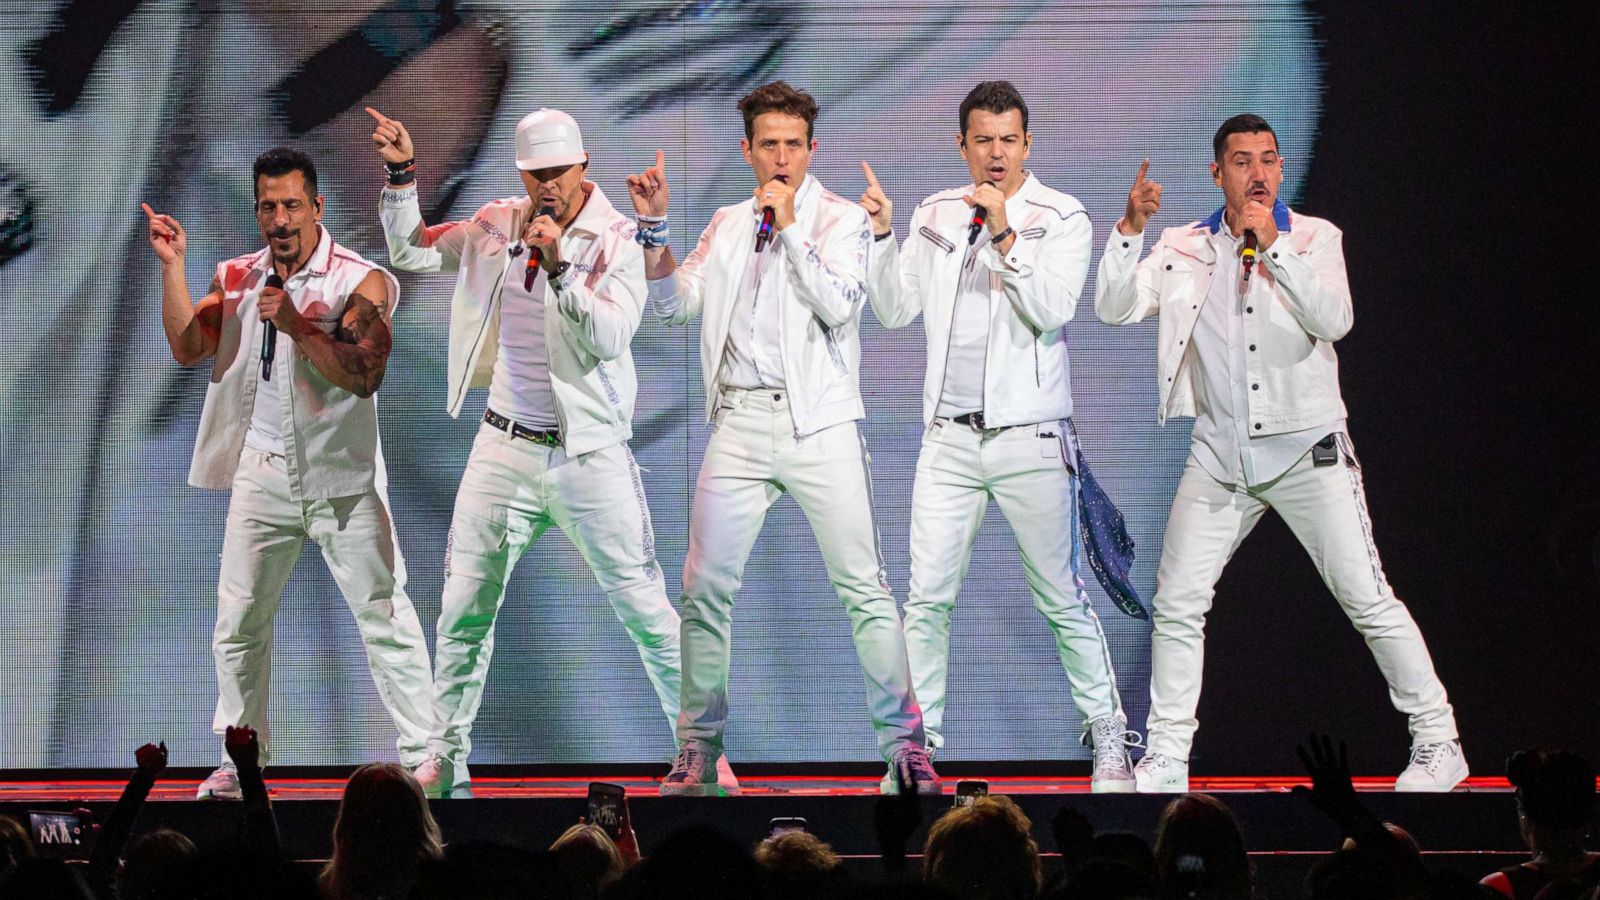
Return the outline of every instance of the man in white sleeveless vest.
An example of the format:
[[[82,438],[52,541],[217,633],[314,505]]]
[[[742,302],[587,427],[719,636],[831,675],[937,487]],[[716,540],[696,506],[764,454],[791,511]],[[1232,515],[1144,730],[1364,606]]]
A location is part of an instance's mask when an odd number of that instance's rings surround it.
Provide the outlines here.
[[[1396,782],[1396,791],[1447,792],[1468,776],[1453,711],[1416,623],[1386,580],[1374,541],[1360,470],[1347,429],[1334,346],[1353,326],[1353,310],[1339,229],[1326,220],[1291,211],[1277,196],[1284,172],[1276,135],[1261,117],[1246,113],[1227,119],[1215,133],[1210,174],[1225,204],[1203,220],[1165,229],[1145,260],[1140,260],[1147,222],[1160,209],[1161,185],[1146,178],[1149,160],[1140,167],[1122,220],[1112,229],[1098,270],[1095,307],[1104,323],[1126,326],[1158,315],[1158,420],[1194,416],[1192,447],[1168,518],[1154,601],[1148,750],[1135,770],[1138,792],[1186,792],[1203,668],[1203,628],[1223,566],[1268,509],[1275,509],[1310,554],[1328,587],[1364,639],[1387,682],[1393,706],[1408,716],[1413,741],[1410,761]]]
[[[303,153],[279,147],[255,160],[255,213],[267,248],[219,264],[205,297],[193,304],[185,278],[186,234],[177,220],[146,207],[150,243],[163,268],[163,324],[174,356],[182,366],[214,359],[189,478],[193,486],[232,491],[222,550],[213,650],[220,689],[213,732],[244,724],[257,729],[264,764],[270,748],[268,709],[273,617],[305,538],[314,539],[357,621],[380,696],[401,733],[397,744],[402,764],[415,767],[424,761],[431,722],[428,694],[431,674],[422,630],[404,587],[406,573],[389,512],[374,395],[383,377],[391,346],[390,320],[398,300],[398,284],[389,273],[337,243],[320,223],[324,200],[317,192],[315,166]],[[237,773],[224,754],[223,764],[199,786],[199,798],[240,798]]]
[[[666,242],[669,191],[661,152],[654,167],[628,179],[644,238],[650,297],[667,325],[681,325],[702,314],[701,367],[713,432],[697,480],[683,580],[683,708],[678,721],[679,754],[660,791],[665,795],[716,794],[715,766],[721,759],[728,708],[732,604],[768,509],[786,491],[796,499],[811,523],[833,585],[850,618],[880,752],[890,767],[889,789],[905,784],[935,794],[940,786],[926,755],[921,713],[912,690],[900,618],[886,581],[873,512],[867,454],[856,422],[865,416],[859,389],[859,317],[864,300],[870,228],[862,208],[828,191],[806,172],[815,146],[812,131],[818,107],[812,97],[780,81],[759,88],[740,101],[746,136],[742,150],[757,179],[752,199],[718,210],[681,267]]]
[[[891,205],[867,163],[862,164],[870,185],[860,201],[872,216],[875,235],[870,301],[885,328],[902,328],[922,315],[928,350],[923,405],[925,429],[912,498],[910,587],[904,610],[908,653],[931,749],[942,748],[951,617],[988,499],[995,499],[1015,534],[1035,604],[1055,634],[1059,654],[1095,756],[1091,784],[1094,792],[1133,792],[1127,728],[1104,631],[1084,589],[1079,566],[1079,490],[1065,325],[1072,318],[1087,275],[1092,231],[1086,211],[1076,199],[1047,187],[1023,167],[1031,147],[1027,105],[1011,82],[993,81],[978,84],[960,104],[959,147],[974,183],[927,197],[913,213],[904,247],[895,247]]]
[[[489,399],[455,502],[446,559],[446,578],[438,627],[434,695],[435,732],[429,740],[430,758],[415,774],[430,797],[470,796],[470,731],[482,699],[493,643],[493,624],[514,564],[551,524],[561,528],[583,556],[635,644],[668,721],[677,721],[680,685],[679,617],[666,595],[640,473],[628,447],[637,386],[630,348],[645,302],[643,262],[633,223],[615,209],[599,186],[585,178],[589,161],[577,123],[561,110],[541,109],[522,118],[515,135],[515,161],[527,195],[489,202],[471,220],[428,226],[420,214],[412,142],[403,124],[369,109],[376,122],[373,140],[391,175],[380,207],[392,264],[408,273],[458,272],[449,327],[448,411],[458,416],[469,387],[488,385]],[[738,784],[724,763],[718,779],[734,792]]]

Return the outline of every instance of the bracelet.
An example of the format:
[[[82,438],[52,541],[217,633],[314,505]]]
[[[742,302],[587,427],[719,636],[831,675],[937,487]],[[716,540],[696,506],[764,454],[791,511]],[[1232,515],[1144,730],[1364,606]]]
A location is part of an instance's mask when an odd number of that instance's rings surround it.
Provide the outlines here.
[[[992,237],[990,243],[998,250],[998,244],[1003,241],[1009,236],[1013,235],[1015,230],[1009,226]]]
[[[656,248],[668,246],[670,233],[666,220],[663,218],[647,227],[641,224],[636,231],[635,239],[643,248]],[[639,217],[642,222],[647,217]]]
[[[384,160],[385,168],[392,173],[399,173],[415,167],[415,158],[413,158],[397,163]]]
[[[399,187],[412,184],[415,180],[415,171],[412,169],[399,172],[390,171],[388,177],[388,184],[393,187]]]
[[[641,214],[636,214],[636,221],[640,223],[653,225],[662,224],[667,222],[667,216],[652,216]]]
[[[874,242],[880,242],[889,239],[893,237],[893,230],[880,234],[874,235]]]

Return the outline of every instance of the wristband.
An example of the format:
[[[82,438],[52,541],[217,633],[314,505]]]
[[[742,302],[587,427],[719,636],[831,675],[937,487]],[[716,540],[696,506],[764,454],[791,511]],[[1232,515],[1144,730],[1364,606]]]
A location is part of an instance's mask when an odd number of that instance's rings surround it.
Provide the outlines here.
[[[392,173],[399,173],[415,167],[415,159],[414,157],[402,162],[392,162],[385,160],[384,163],[386,169]]]
[[[666,223],[668,220],[666,216],[653,216],[641,214],[636,214],[636,222],[644,224],[656,225]]]
[[[1013,235],[1014,231],[1012,227],[1008,226],[999,233],[993,236],[990,243],[998,250],[998,244],[1003,241],[1009,236]]]
[[[893,231],[891,231],[881,234],[874,235],[874,242],[880,242],[889,239],[893,237]]]
[[[415,173],[414,169],[397,172],[391,170],[388,175],[388,184],[393,187],[399,187],[412,184],[415,180]]]
[[[644,248],[656,248],[668,246],[670,233],[667,223],[663,217],[659,222],[652,224],[648,227],[642,224],[636,230],[635,240]],[[646,217],[640,217],[642,223]]]

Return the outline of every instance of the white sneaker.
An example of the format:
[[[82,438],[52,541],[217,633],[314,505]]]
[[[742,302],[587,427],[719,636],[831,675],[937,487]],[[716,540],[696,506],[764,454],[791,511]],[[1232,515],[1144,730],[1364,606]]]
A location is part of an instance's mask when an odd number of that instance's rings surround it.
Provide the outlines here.
[[[473,797],[469,777],[457,782],[458,773],[454,762],[442,754],[434,754],[411,771],[422,788],[426,797],[433,799],[455,798],[464,799]]]
[[[1133,769],[1137,793],[1188,793],[1188,763],[1161,753],[1147,752]]]
[[[660,796],[723,796],[724,790],[719,783],[718,761],[722,755],[713,751],[697,741],[687,741],[680,749],[667,776],[660,782]]]
[[[1459,740],[1450,740],[1442,742],[1414,744],[1411,749],[1411,756],[1407,768],[1397,777],[1394,790],[1398,792],[1449,792],[1469,776],[1469,771]]]
[[[725,755],[719,755],[715,765],[718,786],[722,789],[725,795],[736,796],[740,794],[740,783],[731,768]]]
[[[242,796],[236,765],[232,762],[225,762],[200,784],[197,790],[196,799],[203,800],[241,800]]]
[[[921,747],[908,745],[896,752],[886,774],[880,782],[880,794],[895,795],[899,793],[901,783],[912,786],[915,794],[936,796],[942,794],[942,781],[933,768],[929,753]]]
[[[1137,789],[1129,753],[1129,747],[1140,747],[1139,735],[1127,729],[1125,719],[1119,716],[1105,716],[1092,722],[1085,739],[1093,745],[1093,769],[1091,781],[1091,793],[1133,793]]]

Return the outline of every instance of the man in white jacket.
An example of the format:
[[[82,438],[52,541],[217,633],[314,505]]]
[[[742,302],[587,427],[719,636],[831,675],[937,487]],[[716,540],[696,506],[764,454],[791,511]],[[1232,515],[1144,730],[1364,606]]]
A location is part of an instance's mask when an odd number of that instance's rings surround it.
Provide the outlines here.
[[[942,747],[951,617],[988,499],[995,499],[1015,533],[1036,607],[1048,620],[1094,755],[1092,789],[1096,792],[1131,792],[1134,786],[1126,727],[1106,639],[1080,577],[1078,492],[1067,347],[1062,327],[1072,318],[1086,277],[1093,236],[1087,213],[1077,199],[1044,186],[1024,165],[1031,147],[1027,105],[1011,82],[993,81],[977,84],[960,105],[959,147],[974,183],[931,195],[916,208],[903,247],[895,247],[891,203],[864,161],[869,187],[860,202],[873,218],[875,240],[869,296],[882,325],[894,330],[922,315],[928,348],[923,403],[925,429],[912,496],[910,586],[904,612],[908,655],[931,749]]]
[[[634,226],[585,175],[589,162],[576,121],[559,110],[541,109],[523,118],[516,132],[516,162],[527,196],[492,201],[471,220],[427,227],[419,213],[411,138],[402,124],[369,108],[376,122],[373,140],[391,175],[380,208],[392,264],[408,272],[459,271],[449,328],[449,413],[458,415],[468,387],[489,385],[488,403],[457,495],[446,554],[446,577],[438,626],[431,756],[415,773],[429,796],[470,796],[470,730],[481,702],[493,643],[493,626],[513,565],[552,523],[566,533],[590,567],[632,639],[670,722],[677,722],[680,673],[679,617],[666,596],[640,474],[628,447],[637,386],[629,347],[645,304],[644,271]]]
[[[1275,134],[1261,117],[1245,114],[1227,119],[1215,134],[1210,171],[1225,204],[1208,218],[1165,230],[1147,258],[1139,262],[1147,220],[1160,208],[1161,185],[1147,179],[1148,159],[1140,168],[1123,217],[1111,234],[1097,275],[1096,312],[1107,324],[1128,325],[1158,314],[1159,417],[1195,416],[1192,447],[1169,517],[1156,584],[1148,750],[1135,770],[1139,792],[1185,792],[1202,675],[1204,620],[1225,563],[1267,509],[1275,509],[1311,555],[1326,583],[1366,642],[1388,684],[1392,702],[1408,719],[1413,741],[1409,765],[1396,781],[1396,791],[1448,791],[1467,776],[1454,715],[1418,627],[1387,581],[1376,550],[1357,458],[1347,432],[1333,344],[1351,329],[1352,309],[1339,230],[1327,221],[1292,212],[1276,197],[1284,169]]]
[[[864,300],[871,229],[862,208],[824,189],[806,170],[816,146],[811,129],[818,109],[812,97],[780,81],[758,88],[739,102],[745,125],[743,152],[757,179],[752,199],[718,210],[684,265],[678,266],[665,239],[669,194],[661,152],[654,167],[628,179],[644,237],[650,297],[667,325],[683,324],[702,314],[701,363],[712,433],[697,480],[683,580],[683,695],[678,725],[679,755],[660,789],[664,795],[716,794],[715,765],[720,758],[726,722],[732,607],[746,562],[768,510],[785,491],[795,497],[812,525],[833,585],[850,616],[881,756],[890,764],[889,790],[903,785],[928,794],[941,788],[927,758],[921,711],[913,695],[900,617],[886,582],[873,513],[867,453],[856,422],[865,416],[859,390],[859,317]]]

